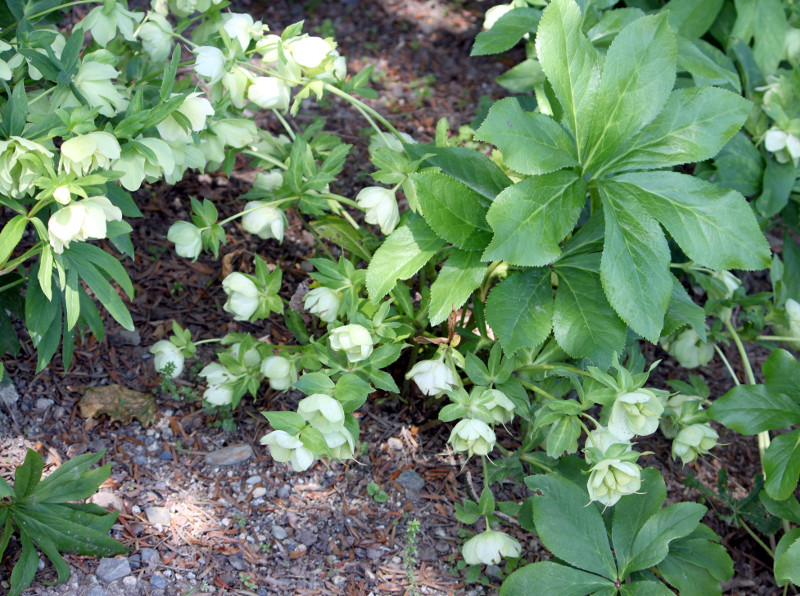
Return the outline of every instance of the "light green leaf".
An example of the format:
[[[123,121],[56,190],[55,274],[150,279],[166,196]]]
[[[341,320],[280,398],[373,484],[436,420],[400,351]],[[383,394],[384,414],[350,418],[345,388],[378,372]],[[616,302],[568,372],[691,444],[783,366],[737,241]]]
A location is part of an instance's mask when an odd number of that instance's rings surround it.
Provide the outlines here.
[[[328,375],[322,372],[313,372],[303,374],[291,387],[307,395],[318,393],[331,394],[335,386],[333,382]]]
[[[715,401],[709,409],[709,413],[713,419],[741,434],[753,435],[766,430],[772,430],[784,428],[800,423],[800,405],[788,397],[764,385],[738,385],[726,394]]]
[[[710,181],[718,186],[735,190],[746,196],[756,195],[761,191],[764,174],[765,163],[761,153],[753,144],[746,134],[742,130],[733,136],[714,158],[713,164],[716,171],[711,175]],[[756,206],[759,207],[760,201],[756,200]]]
[[[785,585],[790,581],[796,585],[800,585],[800,528],[795,528],[782,537],[776,549],[774,573],[779,585]]]
[[[800,428],[790,433],[777,435],[772,440],[763,457],[764,472],[766,477],[765,488],[768,495],[774,499],[781,500],[791,497],[797,487],[800,476]]]
[[[626,173],[612,179],[615,184],[628,185],[627,193],[630,198],[637,201],[643,209],[658,219],[690,258],[697,263],[715,270],[738,269],[752,270],[767,268],[771,264],[770,247],[759,228],[756,219],[744,197],[734,191],[726,190],[692,176],[671,172]],[[623,191],[615,185],[615,193]]]
[[[431,300],[429,312],[430,325],[437,325],[448,318],[453,308],[459,309],[480,285],[484,277],[487,267],[486,263],[481,263],[481,255],[476,251],[463,251],[457,250],[448,259],[442,267],[437,278],[431,286]]]
[[[25,459],[22,465],[16,468],[14,489],[17,500],[22,500],[31,495],[39,483],[44,465],[44,460],[38,453],[29,448],[26,453]]]
[[[342,406],[345,413],[349,413],[354,411],[360,407],[366,401],[367,397],[373,390],[371,386],[359,376],[354,373],[345,373],[337,382],[334,390],[333,395]]]
[[[652,120],[664,106],[668,99],[674,83],[676,64],[676,42],[665,15],[642,17],[622,30],[610,45],[605,61],[593,114],[587,153],[582,162],[585,171],[597,168],[628,138]]]
[[[594,46],[608,46],[616,35],[625,27],[645,14],[640,8],[621,8],[607,11],[603,15],[598,23],[593,26],[587,33],[587,36]]]
[[[796,168],[792,162],[781,164],[770,155],[766,160],[766,166],[763,172],[763,184],[762,193],[757,199],[755,203],[756,208],[763,218],[769,218],[775,216],[786,207],[795,184],[797,176]]]
[[[513,93],[527,93],[534,90],[537,85],[542,85],[545,81],[545,75],[538,60],[532,59],[527,59],[513,67],[495,79],[498,84]]]
[[[433,172],[423,172],[410,175],[415,188],[423,216],[430,227],[439,237],[465,250],[481,250],[491,241],[491,229],[486,220],[486,209],[481,196],[461,182],[445,174]]]
[[[541,65],[563,109],[564,121],[576,140],[579,159],[584,155],[592,119],[592,114],[600,80],[599,54],[583,33],[581,29],[582,16],[579,6],[572,0],[553,0],[544,12],[538,28],[535,46]]]
[[[510,354],[523,347],[537,347],[546,339],[550,332],[552,324],[553,294],[549,269],[531,269],[511,275],[492,289],[486,302],[486,319],[499,340],[504,351]]]
[[[664,317],[673,289],[672,276],[669,270],[670,252],[666,240],[658,223],[632,201],[624,189],[602,182],[597,186],[603,202],[605,218],[605,241],[601,264],[601,277],[606,295],[611,305],[625,322],[635,331],[653,343],[657,342],[663,327]]]
[[[12,587],[8,596],[20,596],[23,590],[31,584],[38,568],[39,558],[36,550],[27,532],[20,532],[21,554],[13,569],[9,579]]]
[[[488,142],[497,146],[502,153],[505,164],[520,173],[534,175],[542,174],[568,167],[577,165],[574,143],[565,130],[550,117],[539,112],[525,112],[515,97],[500,100],[494,104],[480,127],[475,134],[475,139]]]
[[[766,384],[769,386],[770,390],[785,394],[796,402],[800,404],[800,363],[789,351],[782,349],[776,349],[771,353],[769,357],[762,366],[762,371],[764,375]]]
[[[783,53],[785,36],[788,24],[785,12],[784,3],[779,0],[735,0],[737,18],[730,35],[731,39],[736,38],[748,45],[754,36],[753,55],[763,76],[772,75],[777,68]]]
[[[615,506],[613,510],[612,533],[612,541],[621,577],[627,577],[626,570],[631,558],[631,552],[636,536],[649,518],[659,511],[666,497],[666,486],[660,473],[653,468],[645,468],[642,472],[642,485],[639,492],[623,497]]]
[[[570,481],[558,476],[535,475],[525,478],[526,485],[533,490],[539,490],[542,494],[533,496],[533,514],[536,530],[542,543],[553,555],[578,568],[595,573],[612,580],[617,579],[616,566],[609,544],[606,529],[598,509],[589,503],[589,497],[585,489]]]
[[[733,91],[741,92],[741,82],[732,60],[720,50],[708,43],[700,39],[689,39],[679,35],[677,62],[679,70],[690,72],[698,88],[706,85],[729,86]]]
[[[635,571],[646,569],[659,563],[668,555],[670,541],[689,535],[696,527],[706,511],[706,507],[697,503],[684,502],[672,505],[659,511],[648,520],[636,536],[631,551],[631,559],[626,569],[629,573]]]
[[[73,267],[77,270],[79,275],[94,293],[97,298],[108,311],[115,320],[126,329],[133,331],[134,326],[129,312],[117,293],[111,286],[109,282],[95,267],[93,262],[79,258],[71,260]]]
[[[792,496],[784,500],[776,500],[769,497],[763,490],[759,495],[759,499],[769,512],[774,515],[785,519],[795,524],[800,524],[800,503],[797,498]]]
[[[584,596],[601,589],[614,589],[614,584],[610,580],[591,573],[586,572],[553,562],[538,562],[519,569],[510,575],[503,583],[500,590],[500,596],[530,596],[534,594],[540,594],[550,596]]]
[[[366,285],[371,301],[376,303],[392,289],[398,279],[404,280],[414,275],[440,249],[444,246],[445,242],[433,233],[421,216],[412,214],[404,225],[399,226],[383,243],[374,254],[367,270]]]
[[[0,233],[0,266],[4,265],[19,242],[29,220],[24,215],[17,215],[10,219],[5,225]]]
[[[490,30],[479,33],[470,54],[472,56],[479,56],[500,53],[510,49],[520,41],[524,35],[535,31],[541,17],[541,11],[533,8],[525,7],[519,7],[511,10],[496,21]]]
[[[601,167],[605,171],[624,171],[638,169],[662,168],[686,163],[703,161],[716,155],[729,140],[742,126],[751,108],[750,102],[731,92],[713,87],[695,87],[674,91],[661,113],[638,133]]]
[[[505,190],[497,196],[486,217],[494,232],[494,237],[484,253],[483,260],[504,260],[514,265],[539,266],[550,263],[561,254],[560,242],[574,228],[586,199],[586,182],[570,169],[525,179]]]
[[[621,352],[624,346],[626,335],[626,327],[606,300],[599,276],[600,256],[595,254],[573,257],[557,262],[554,269],[558,276],[558,286],[553,314],[553,329],[555,338],[560,347],[571,356],[577,358],[586,357],[602,368],[610,366],[612,352]]]
[[[670,0],[661,10],[662,14],[668,12],[670,26],[680,34],[690,38],[698,38],[704,35],[714,22],[725,0],[704,0],[699,2],[695,0]]]
[[[298,412],[278,411],[268,411],[263,413],[274,429],[286,432],[292,436],[298,433],[305,427],[306,422]]]

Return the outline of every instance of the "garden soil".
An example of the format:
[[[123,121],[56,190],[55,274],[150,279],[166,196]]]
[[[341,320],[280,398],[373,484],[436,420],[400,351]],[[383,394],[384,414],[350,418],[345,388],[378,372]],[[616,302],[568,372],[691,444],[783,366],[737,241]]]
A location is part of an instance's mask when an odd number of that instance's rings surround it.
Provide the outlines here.
[[[504,570],[490,565],[481,583],[467,584],[457,565],[462,533],[483,528],[462,526],[455,518],[453,504],[474,496],[481,482],[479,467],[456,456],[446,447],[449,426],[436,421],[438,404],[428,403],[406,383],[401,402],[376,393],[359,412],[362,447],[354,463],[318,463],[300,475],[270,458],[258,440],[270,430],[260,411],[295,407],[300,395],[263,389],[257,400],[246,396],[235,415],[236,431],[223,431],[195,399],[176,400],[162,393],[147,348],[169,335],[173,319],[191,330],[196,341],[240,330],[277,344],[294,341],[279,316],[254,325],[233,322],[220,308],[226,299],[219,282],[230,270],[250,270],[255,253],[283,271],[283,295],[288,299],[307,278],[315,241],[293,215],[282,245],[250,236],[234,225],[219,261],[203,256],[193,263],[176,256],[165,234],[173,221],[188,218],[190,197],[211,199],[224,217],[239,211],[253,174],[241,158],[230,176],[191,173],[177,186],[147,186],[136,195],[144,218],[131,221],[137,259],[125,261],[137,291],[131,307],[137,331],[128,333],[109,319],[104,341],[88,337],[77,344],[71,369],[64,371],[58,356],[45,371],[35,375],[36,355],[26,341],[18,358],[4,360],[13,386],[0,387],[0,473],[9,480],[29,447],[45,457],[47,474],[69,457],[102,450],[114,469],[93,501],[120,514],[111,534],[131,549],[127,555],[106,560],[66,555],[72,576],[64,585],[52,586],[56,574],[44,557],[34,584],[25,594],[85,596],[222,594],[287,595],[496,594]],[[468,58],[471,45],[490,3],[407,0],[328,0],[252,2],[238,0],[232,9],[251,12],[276,31],[304,18],[308,33],[336,37],[353,73],[371,64],[379,99],[371,102],[402,131],[429,142],[439,119],[446,116],[453,130],[472,121],[488,100],[505,96],[493,78],[524,57],[520,49],[500,58]],[[684,468],[670,459],[670,443],[658,435],[639,446],[652,452],[641,463],[661,469],[669,488],[668,502],[698,498],[699,493],[681,482],[690,471],[704,486],[715,488],[721,468],[726,469],[734,498],[747,497],[759,468],[756,439],[724,434],[714,455]],[[719,535],[735,561],[736,575],[725,587],[725,594],[777,594],[768,557],[743,529],[725,523],[730,510],[713,498],[705,520]],[[297,119],[302,126],[320,114],[327,119],[327,129],[355,147],[336,192],[350,197],[369,182],[362,119],[343,103],[333,101],[304,109]],[[656,387],[687,373],[652,345],[645,352],[650,360],[664,358],[653,379]],[[731,387],[725,370],[718,359],[697,371],[718,397]],[[512,525],[507,530],[519,538],[528,562],[550,557],[532,534]],[[7,591],[9,572],[19,553],[13,541],[0,569],[0,593]],[[521,501],[527,490],[507,480],[496,493],[499,498]],[[133,397],[144,400],[144,409],[112,412],[116,401]],[[195,369],[214,358],[213,350],[203,345]],[[261,124],[277,132],[276,123],[259,115]],[[512,429],[500,440],[515,447]],[[195,381],[185,372],[184,387],[195,388]],[[414,519],[420,524],[415,538],[408,528]],[[402,365],[394,376],[401,383]]]

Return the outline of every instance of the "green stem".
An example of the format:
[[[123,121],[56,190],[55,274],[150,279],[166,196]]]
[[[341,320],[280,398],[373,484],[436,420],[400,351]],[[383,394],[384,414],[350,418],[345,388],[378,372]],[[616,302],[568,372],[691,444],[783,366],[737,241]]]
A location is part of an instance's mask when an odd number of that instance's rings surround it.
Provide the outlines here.
[[[336,87],[328,83],[324,83],[325,89],[334,94],[344,99],[350,103],[360,111],[366,112],[383,125],[388,130],[400,139],[402,139],[398,130],[385,118],[375,110],[360,100]]]
[[[264,204],[252,207],[218,222],[220,226],[222,226],[236,219],[244,216],[250,213],[269,206],[275,206],[287,202],[295,200],[297,197],[288,197],[290,198],[279,199],[266,202]]]
[[[763,548],[766,553],[770,555],[771,558],[774,558],[774,553],[744,521],[740,519],[739,521],[741,525],[745,530],[756,542],[758,544]]]
[[[296,138],[296,134],[292,129],[289,124],[279,110],[273,109],[272,111],[282,124],[293,142]]]
[[[284,170],[288,169],[288,167],[285,163],[280,161],[276,158],[272,156],[258,152],[253,150],[248,149],[241,152],[242,153],[261,159],[270,163],[275,166]]]
[[[0,269],[0,275],[4,275],[13,271],[27,259],[39,253],[43,250],[43,243],[41,241],[17,258],[11,261],[7,262],[6,266]]]
[[[515,372],[522,372],[538,370],[562,370],[590,377],[591,375],[587,372],[577,368],[565,365],[549,365],[545,364],[537,365],[533,364],[524,366],[515,370]]]
[[[27,18],[28,21],[32,21],[53,12],[74,6],[82,4],[87,4],[92,3],[85,0],[78,0],[71,2],[54,7],[48,9],[35,14]],[[13,29],[17,26],[15,24],[7,30]]]
[[[530,454],[525,453],[520,456],[520,460],[524,461],[530,464],[540,468],[544,470],[549,473],[555,472],[553,471],[555,470],[545,465],[533,458]]]
[[[795,342],[800,341],[800,339],[796,337],[790,336],[783,336],[761,335],[756,336],[756,340],[772,341],[783,342]]]
[[[537,394],[542,396],[551,401],[556,399],[553,395],[532,383],[521,379],[518,379],[523,386]]]
[[[719,347],[715,344],[713,344],[715,350],[722,360],[731,377],[736,385],[740,385],[740,381],[733,370],[730,363],[724,354]]]
[[[736,346],[743,364],[749,385],[755,385],[756,383],[755,377],[744,346],[735,328],[731,322],[730,317],[726,317],[723,322],[731,336]]]

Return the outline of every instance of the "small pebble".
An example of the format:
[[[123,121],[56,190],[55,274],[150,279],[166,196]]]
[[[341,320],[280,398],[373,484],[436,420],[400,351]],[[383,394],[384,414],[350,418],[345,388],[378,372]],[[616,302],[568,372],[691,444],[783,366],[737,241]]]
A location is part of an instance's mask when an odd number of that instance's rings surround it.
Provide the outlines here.
[[[101,491],[91,497],[91,502],[101,507],[114,509],[117,510],[122,511],[124,507],[122,499],[113,493],[105,491]]]
[[[257,475],[254,475],[247,478],[246,483],[248,485],[253,485],[257,484],[262,481],[261,477]]]
[[[45,410],[54,404],[54,400],[46,398],[38,398],[35,402],[34,406],[36,410]]]
[[[206,464],[212,466],[226,466],[237,465],[246,461],[253,456],[253,452],[252,448],[249,444],[244,443],[232,445],[206,454]]]
[[[110,583],[127,576],[131,574],[131,568],[127,558],[122,557],[118,558],[102,558],[95,573],[102,583]]]
[[[160,452],[157,456],[159,460],[166,461],[172,461],[173,459],[173,455],[171,451],[165,449]]]
[[[150,579],[150,584],[153,588],[161,590],[165,589],[167,586],[167,582],[165,578],[159,575],[153,575]]]
[[[425,481],[419,474],[412,470],[405,470],[397,477],[396,482],[405,489],[407,493],[417,494],[422,491],[425,485]]]
[[[240,571],[244,571],[246,568],[246,566],[241,555],[236,555],[228,557],[228,561],[235,570]]]
[[[390,450],[399,451],[403,449],[403,443],[399,438],[392,437],[387,440],[387,444]]]
[[[275,539],[280,540],[284,540],[288,535],[287,531],[281,526],[276,525],[272,527],[272,534]]]
[[[278,491],[278,497],[284,499],[288,498],[291,492],[291,488],[287,484],[283,484]]]
[[[133,463],[138,464],[136,465],[142,466],[147,464],[147,458],[143,455],[137,455],[132,458]]]
[[[155,564],[160,563],[160,557],[156,549],[148,548],[142,548],[140,553],[142,562],[146,565],[149,565],[155,558]]]
[[[131,588],[137,585],[137,579],[135,576],[131,575],[127,576],[122,579],[122,584],[126,587]]]
[[[169,526],[171,517],[169,509],[162,507],[148,507],[145,511],[148,520],[151,524],[156,525]]]
[[[95,586],[86,592],[86,596],[106,596],[106,592],[103,588],[99,586]]]
[[[257,487],[253,490],[252,495],[252,499],[257,499],[262,497],[266,495],[267,491],[268,490],[264,487]]]

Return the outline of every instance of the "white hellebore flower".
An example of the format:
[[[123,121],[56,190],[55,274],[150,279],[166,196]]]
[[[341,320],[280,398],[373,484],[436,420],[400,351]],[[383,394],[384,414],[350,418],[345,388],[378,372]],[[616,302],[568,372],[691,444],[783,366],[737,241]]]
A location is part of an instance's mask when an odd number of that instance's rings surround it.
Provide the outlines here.
[[[284,81],[276,77],[256,77],[248,89],[247,95],[249,100],[262,108],[285,110],[288,108],[290,100],[290,86]]]
[[[184,221],[177,221],[170,228],[167,235],[167,239],[175,244],[175,249],[177,254],[185,258],[196,259],[199,255],[202,249],[202,242],[200,229],[191,223]]]
[[[126,108],[128,104],[128,99],[122,96],[112,82],[120,73],[111,65],[92,60],[85,60],[80,66],[77,74],[73,77],[72,82],[92,107],[98,108],[99,113],[107,117],[112,117]],[[67,99],[61,103],[61,107],[77,107],[81,105],[80,101],[75,95],[70,93]]]
[[[416,363],[406,375],[406,378],[413,380],[423,394],[428,395],[439,395],[458,386],[458,380],[451,368],[441,359],[434,360],[423,360]]]
[[[356,196],[356,200],[358,204],[365,212],[365,222],[379,225],[382,232],[386,235],[390,234],[395,228],[399,221],[399,210],[394,192],[390,189],[374,186],[362,189]]]
[[[176,110],[189,120],[191,131],[198,132],[202,131],[206,125],[206,117],[213,116],[215,112],[208,99],[201,97],[201,92],[193,92],[188,95]],[[185,131],[173,116],[170,115],[161,122],[156,125],[156,127],[163,140],[168,141],[189,140],[191,136],[190,132]]]
[[[707,424],[693,424],[682,429],[673,440],[672,449],[672,453],[673,459],[680,458],[684,465],[693,461],[700,455],[704,455],[717,444],[717,440],[719,436],[717,432]]]
[[[304,446],[300,438],[295,435],[290,435],[286,432],[281,430],[275,430],[261,438],[261,444],[268,446],[272,457],[277,461],[283,463],[290,462],[292,467],[295,472],[300,472],[306,470],[313,464],[315,457],[313,453]]]
[[[403,142],[410,144],[416,144],[415,139],[409,134],[401,132],[399,133],[402,140],[398,139],[394,134],[386,132],[382,132],[371,135],[369,145],[368,151],[372,153],[381,148],[386,148],[397,153],[404,153]]]
[[[777,161],[781,163],[788,163],[790,160],[796,163],[800,155],[800,139],[794,135],[773,127],[765,134],[765,148],[769,151],[774,153]]]
[[[781,334],[796,339],[787,341],[790,346],[796,349],[800,349],[800,304],[792,298],[788,298],[784,305],[785,314],[788,327],[782,325],[776,326],[776,330]]]
[[[166,18],[160,14],[152,11],[148,13],[147,21],[139,28],[139,37],[142,43],[142,48],[154,63],[164,62],[168,59],[172,51],[174,44],[172,26]]]
[[[250,201],[245,204],[244,210],[245,215],[242,216],[242,227],[248,232],[258,236],[263,239],[275,238],[279,243],[283,241],[285,221],[285,216],[281,210],[263,201]]]
[[[488,9],[485,14],[483,26],[484,30],[490,30],[499,19],[513,8],[513,4],[503,4],[494,6]]]
[[[126,9],[122,2],[113,2],[109,11],[105,5],[94,8],[83,20],[83,24],[91,33],[93,38],[100,46],[105,47],[116,36],[117,28],[127,41],[135,41],[134,30],[144,16],[142,12],[132,12]]]
[[[327,287],[319,287],[308,292],[303,299],[305,308],[311,313],[319,317],[322,321],[330,323],[336,320],[340,303],[340,299],[337,292]]]
[[[489,411],[494,423],[501,424],[509,423],[514,417],[515,404],[501,391],[496,389],[488,389],[483,394],[482,399],[486,401],[481,405]]]
[[[0,79],[6,80],[10,80],[13,76],[12,70],[4,59],[0,59]],[[12,49],[12,46],[6,42],[0,40],[0,52],[5,52]]]
[[[482,455],[487,455],[494,447],[496,441],[496,437],[493,430],[489,425],[482,421],[477,419],[463,419],[454,426],[448,441],[452,446],[454,451],[467,451],[470,458],[473,454]]]
[[[118,221],[122,219],[122,214],[120,209],[112,204],[107,197],[97,196],[88,198],[78,202],[73,202],[55,212],[48,221],[48,230],[50,243],[56,253],[61,254],[66,247],[67,249],[72,241],[82,241],[90,238],[101,239],[106,237],[107,221]]]
[[[162,372],[168,363],[174,364],[174,369],[170,376],[174,378],[180,376],[184,366],[185,359],[181,349],[176,346],[170,340],[160,340],[153,345],[148,351],[154,355],[154,367],[157,372]]]
[[[369,357],[373,350],[373,340],[368,330],[362,326],[357,324],[349,324],[335,329],[331,331],[329,340],[331,347],[335,350],[340,350],[345,352],[349,362],[356,362],[361,361]]]
[[[310,71],[320,66],[322,63],[335,48],[327,41],[319,37],[310,36],[293,41],[288,44],[289,53],[294,60],[302,69]]]
[[[11,136],[6,140],[0,141],[0,193],[15,199],[19,199],[24,195],[33,193],[33,182],[45,173],[44,164],[51,164],[53,153],[40,144],[18,136]]]
[[[282,391],[287,389],[296,381],[296,373],[294,369],[294,365],[287,359],[280,356],[271,356],[262,361],[260,370],[263,375],[269,379],[269,384],[271,388],[277,391]]]
[[[614,506],[621,497],[635,492],[641,487],[641,468],[636,464],[622,461],[613,457],[612,459],[603,459],[591,468],[587,486],[591,501],[598,501],[607,506]]]
[[[681,366],[685,368],[696,368],[699,366],[708,364],[713,358],[714,354],[714,345],[710,343],[704,343],[696,332],[691,328],[687,328],[676,336],[669,338],[663,338],[661,341],[663,347],[668,353],[676,358]]]
[[[250,43],[253,32],[260,32],[262,27],[260,22],[256,24],[252,16],[246,13],[228,13],[223,15],[223,27],[229,38],[237,40],[242,50],[247,50]]]
[[[201,46],[194,50],[196,58],[194,69],[198,74],[209,79],[211,84],[218,82],[226,72],[225,65],[225,56],[221,50],[212,46]]]
[[[605,454],[612,445],[619,444],[627,445],[627,451],[630,451],[632,447],[630,442],[626,440],[621,440],[606,428],[601,427],[588,433],[585,445],[587,450],[592,447],[598,449],[601,453]],[[586,453],[586,461],[591,464],[588,451]]]
[[[462,547],[462,554],[465,562],[470,565],[497,565],[503,557],[516,558],[521,555],[521,545],[516,539],[502,532],[491,530],[487,530],[475,536],[466,541]]]
[[[211,404],[219,406],[230,404],[233,400],[233,389],[229,383],[235,379],[230,371],[224,366],[218,363],[211,363],[205,367],[200,371],[199,375],[205,377],[208,386],[203,395],[204,399]]]
[[[79,176],[83,176],[95,169],[110,169],[112,162],[120,157],[120,146],[115,136],[110,133],[98,131],[80,135],[67,139],[60,147],[61,152],[60,165],[61,169],[68,173],[74,173]]]
[[[249,320],[258,308],[259,302],[259,292],[254,282],[248,277],[242,273],[234,272],[226,277],[222,283],[223,289],[229,297],[222,309],[234,316],[234,320],[243,321]]]
[[[341,460],[351,459],[353,457],[355,444],[352,435],[345,427],[338,432],[322,434],[331,452],[331,458]]]
[[[658,427],[660,417],[664,409],[664,404],[657,394],[647,389],[639,389],[618,396],[612,407],[608,425],[609,431],[620,439],[626,441],[637,435],[645,436],[653,433]]]
[[[315,428],[324,434],[337,432],[343,429],[345,416],[342,406],[336,399],[325,394],[313,394],[299,401],[297,408],[297,413],[299,414]]]
[[[275,169],[268,172],[258,172],[253,183],[253,187],[264,191],[271,192],[280,188],[283,183],[283,175],[281,171],[277,169]]]

